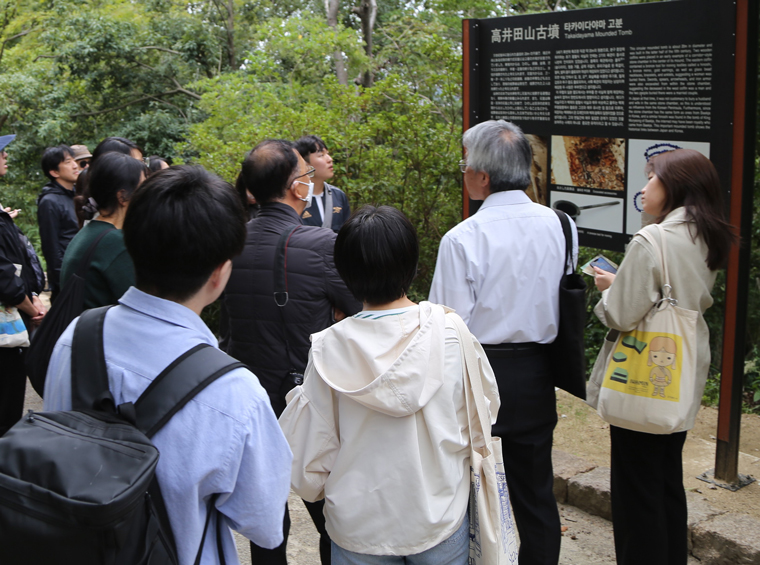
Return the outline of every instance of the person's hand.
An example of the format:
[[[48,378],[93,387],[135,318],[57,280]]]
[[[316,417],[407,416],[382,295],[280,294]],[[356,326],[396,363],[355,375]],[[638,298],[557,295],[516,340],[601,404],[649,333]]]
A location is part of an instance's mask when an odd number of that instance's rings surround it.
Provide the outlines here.
[[[595,266],[593,266],[595,273],[595,284],[599,291],[603,291],[607,289],[611,286],[614,281],[616,275]]]
[[[15,219],[18,215],[21,209],[17,209],[13,210],[9,207],[6,207],[2,210],[9,214],[9,216],[13,219]]]
[[[38,313],[32,317],[31,322],[34,327],[38,327],[41,323],[47,312],[46,308],[44,306],[38,296],[32,296],[32,304]]]
[[[346,314],[338,308],[334,306],[334,318],[336,322],[338,322],[346,318]]]

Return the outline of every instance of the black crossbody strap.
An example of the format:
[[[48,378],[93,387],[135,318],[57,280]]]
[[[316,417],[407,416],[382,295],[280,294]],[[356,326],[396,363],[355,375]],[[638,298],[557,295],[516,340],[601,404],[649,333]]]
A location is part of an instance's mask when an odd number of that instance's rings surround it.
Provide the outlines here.
[[[157,376],[135,403],[136,426],[150,438],[162,428],[168,420],[202,390],[223,375],[236,368],[245,366],[223,352],[207,344],[200,344],[192,348],[176,359]]]
[[[287,245],[292,235],[302,225],[297,225],[282,232],[279,238],[275,253],[273,266],[274,288],[274,299],[279,311],[285,337],[286,354],[289,362],[292,367],[292,361],[288,336],[288,327],[285,320],[284,312],[284,308],[289,299],[287,283]]]
[[[566,271],[573,268],[572,261],[572,233],[567,215],[563,212],[556,209],[553,209],[557,215],[561,223],[566,245],[565,263]]]
[[[84,257],[80,262],[76,271],[75,272],[79,277],[85,279],[87,271],[93,258],[94,253],[98,245],[103,238],[117,228],[113,227],[112,228],[106,229],[95,238]]]
[[[113,306],[106,306],[89,310],[82,313],[75,327],[72,345],[71,368],[72,408],[77,410],[86,409],[103,409],[103,400],[110,400],[110,410],[114,410],[113,398],[110,392],[103,343],[103,329],[106,313]]]
[[[273,269],[274,285],[274,299],[278,307],[284,307],[288,302],[287,271],[287,245],[291,236],[302,225],[296,225],[291,229],[287,229],[280,234],[277,245],[274,257]]]

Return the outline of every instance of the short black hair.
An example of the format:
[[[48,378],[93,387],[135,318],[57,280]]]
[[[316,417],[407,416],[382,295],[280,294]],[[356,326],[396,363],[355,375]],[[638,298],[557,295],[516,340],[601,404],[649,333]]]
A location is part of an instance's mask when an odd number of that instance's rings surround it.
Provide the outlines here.
[[[155,155],[148,156],[148,166],[150,173],[158,172],[158,171],[162,170],[161,164],[164,163],[169,164],[165,159],[159,156]]]
[[[85,197],[91,197],[96,201],[98,209],[101,213],[110,214],[118,208],[118,193],[124,191],[125,200],[130,200],[140,181],[141,174],[145,172],[144,164],[126,154],[112,152],[108,152],[99,157],[90,168],[89,175]]]
[[[73,150],[68,146],[64,144],[46,148],[42,155],[41,164],[44,175],[54,182],[55,178],[50,173],[50,171],[57,171],[60,164],[65,161],[68,156],[73,157]]]
[[[286,140],[276,139],[268,139],[261,142],[246,155],[236,185],[239,192],[244,187],[251,193],[259,204],[269,203],[283,198],[294,174],[298,166],[298,160],[292,144]]]
[[[216,268],[242,252],[246,234],[244,211],[237,195],[231,185],[199,166],[183,165],[170,168],[150,176],[133,194],[123,226],[124,241],[135,266],[137,288],[145,292],[163,298],[180,302],[189,299],[201,289]]]
[[[92,161],[94,162],[99,156],[109,152],[115,152],[130,155],[132,150],[137,149],[142,155],[144,153],[141,147],[132,141],[122,137],[112,136],[104,139],[98,144],[92,154]]]
[[[415,228],[402,212],[391,206],[376,207],[367,205],[355,211],[339,231],[334,248],[334,262],[339,273],[349,289],[357,299],[371,305],[387,304],[406,295],[416,274],[419,257],[419,244]]]
[[[300,138],[294,142],[294,147],[307,162],[309,161],[309,156],[313,153],[326,150],[327,146],[321,138],[315,135],[308,135]]]

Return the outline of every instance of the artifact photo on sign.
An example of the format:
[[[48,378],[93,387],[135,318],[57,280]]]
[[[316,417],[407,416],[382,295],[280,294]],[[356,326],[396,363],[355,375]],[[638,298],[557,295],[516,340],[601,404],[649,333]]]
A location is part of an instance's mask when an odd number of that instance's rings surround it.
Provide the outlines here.
[[[625,140],[616,138],[577,137],[568,136],[552,136],[552,184],[569,186],[623,191],[625,187]]]
[[[548,138],[530,134],[525,134],[530,144],[532,152],[531,185],[527,191],[528,196],[535,202],[545,205],[547,204],[548,157]]]

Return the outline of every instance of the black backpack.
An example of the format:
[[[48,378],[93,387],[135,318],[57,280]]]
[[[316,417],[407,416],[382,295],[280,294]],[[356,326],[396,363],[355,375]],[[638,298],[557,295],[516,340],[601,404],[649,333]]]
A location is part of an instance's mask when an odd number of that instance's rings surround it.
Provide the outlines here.
[[[84,311],[84,298],[86,286],[86,274],[92,260],[94,252],[100,242],[113,229],[105,229],[92,243],[75,271],[69,279],[39,327],[31,336],[31,342],[25,356],[25,368],[31,384],[36,392],[43,398],[45,379],[51,356],[57,341],[72,321]]]
[[[215,380],[241,364],[217,349],[205,344],[194,347],[179,357],[161,372],[134,404],[126,403],[116,407],[109,389],[103,346],[103,323],[109,306],[87,311],[82,315],[75,328],[72,350],[72,411],[29,413],[0,439],[0,560],[5,565],[37,563],[70,563],[127,565],[177,564],[174,540],[155,474],[159,453],[149,439],[178,411],[198,393]],[[215,497],[211,498],[196,561],[200,562],[205,537],[214,508]],[[217,519],[217,547],[221,563],[224,559],[221,543],[221,520]]]

